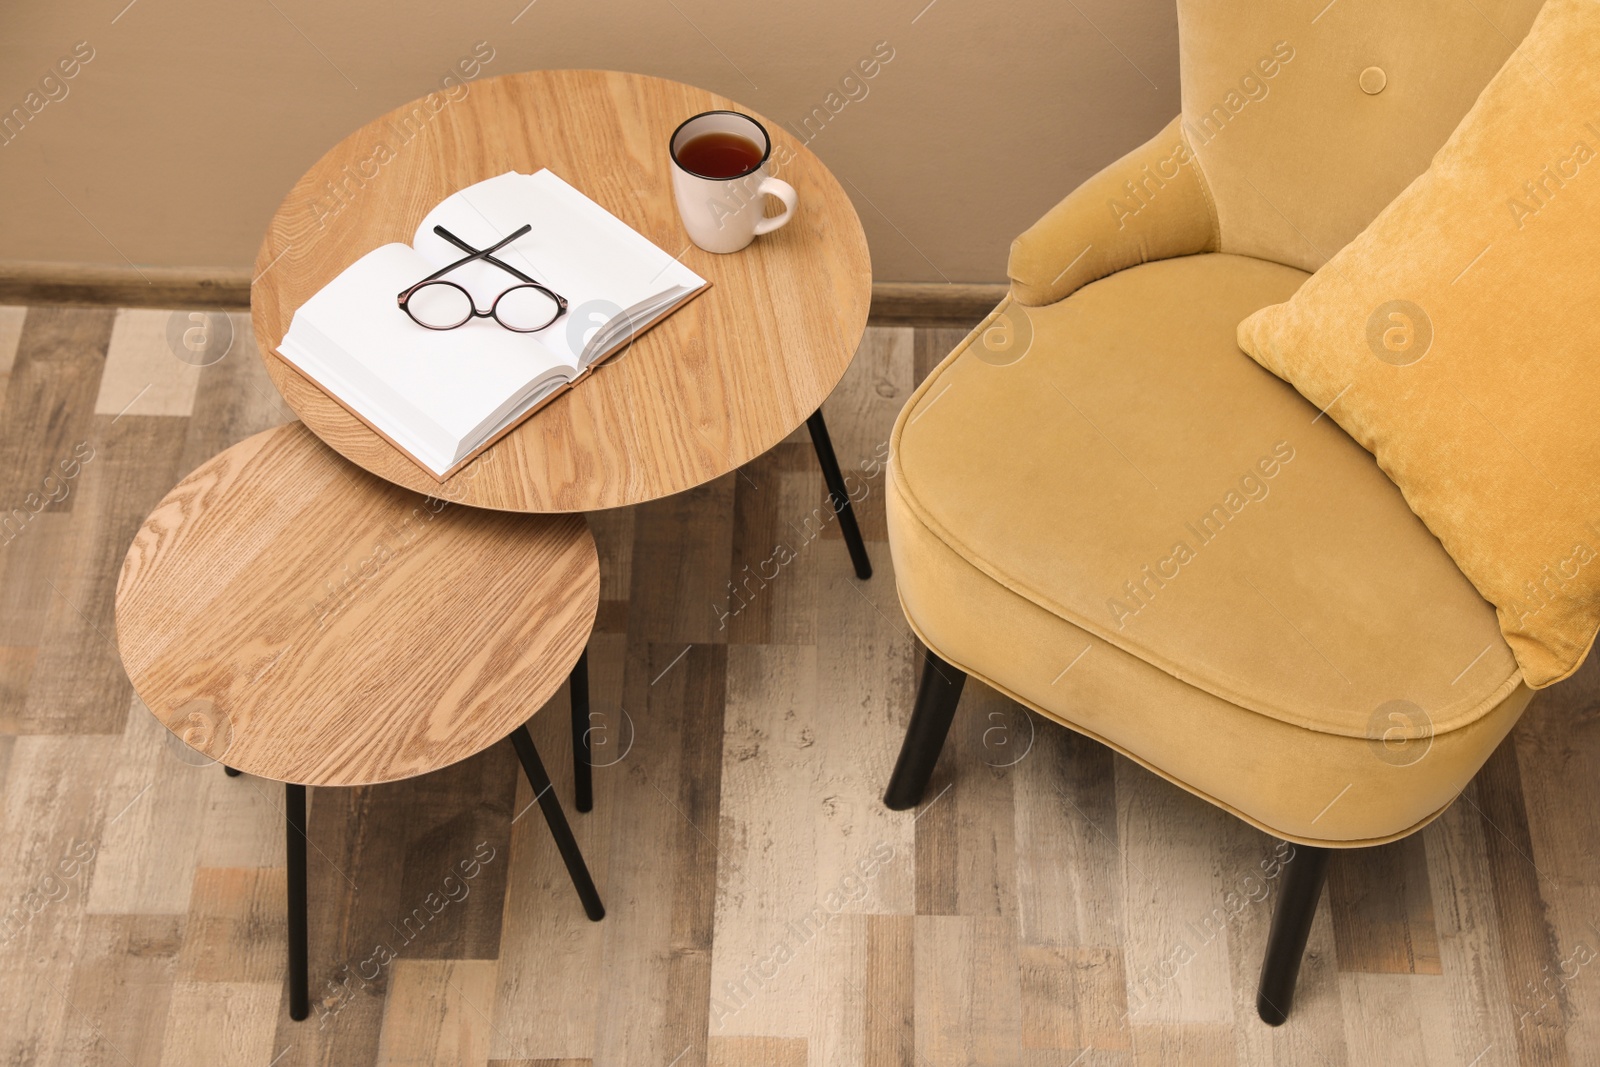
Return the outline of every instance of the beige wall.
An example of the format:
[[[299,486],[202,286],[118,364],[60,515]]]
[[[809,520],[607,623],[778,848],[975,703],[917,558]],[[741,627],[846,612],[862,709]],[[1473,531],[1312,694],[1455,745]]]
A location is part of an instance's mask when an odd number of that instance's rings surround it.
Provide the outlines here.
[[[692,82],[739,100],[795,131],[815,106],[849,100],[810,142],[850,190],[866,228],[879,281],[999,281],[1009,240],[1083,178],[1155,132],[1179,109],[1176,26],[1172,0],[935,0],[824,0],[808,4],[703,0],[492,0],[339,3],[323,0],[110,0],[6,0],[0,7],[0,111],[39,109],[0,146],[0,260],[247,269],[273,207],[295,178],[329,146],[360,123],[433,89],[458,61],[493,50],[483,76],[534,68],[591,67],[632,70]],[[840,83],[876,47],[894,57],[863,85]]]

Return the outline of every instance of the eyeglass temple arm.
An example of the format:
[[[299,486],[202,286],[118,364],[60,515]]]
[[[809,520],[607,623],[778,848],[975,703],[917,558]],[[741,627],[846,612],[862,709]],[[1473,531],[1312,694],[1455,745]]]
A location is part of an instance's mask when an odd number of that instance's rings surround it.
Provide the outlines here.
[[[484,259],[530,282],[537,283],[492,257],[491,253],[531,231],[531,224],[527,224],[495,244],[482,250],[476,250],[447,232],[439,234],[472,254],[445,266],[421,280],[400,294],[402,301],[423,284],[435,280],[469,262],[479,259]],[[442,227],[436,226],[435,231],[443,231]]]
[[[475,251],[470,245],[440,225],[436,225],[433,229],[436,234],[465,251],[475,253],[454,266],[458,266],[475,258],[481,257],[487,262],[502,269],[528,283],[538,285],[538,281],[490,254],[531,230],[531,224],[525,224],[522,228],[498,243],[479,252]]]

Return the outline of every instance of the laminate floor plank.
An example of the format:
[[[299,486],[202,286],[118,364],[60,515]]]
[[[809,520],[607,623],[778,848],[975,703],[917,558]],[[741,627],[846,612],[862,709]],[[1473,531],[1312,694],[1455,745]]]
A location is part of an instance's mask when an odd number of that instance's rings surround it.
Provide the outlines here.
[[[916,935],[915,982],[915,1032],[918,1061],[933,1067],[1017,1064],[1022,1058],[1022,1002],[1018,953],[1012,922],[1006,918],[933,915],[918,915],[914,920]]]
[[[732,1036],[726,1037],[715,1036],[710,1039],[710,1054],[707,1067],[805,1067],[808,1063],[808,1049],[804,1039],[771,1037]]]
[[[65,995],[71,1006],[70,1020],[56,1062],[63,1067],[143,1067],[160,1063],[165,1022],[177,972],[183,917],[172,915],[95,915],[88,918],[71,984]]]
[[[13,536],[30,518],[46,511],[70,511],[75,503],[73,464],[94,435],[94,407],[116,313],[108,309],[42,307],[29,310],[18,330],[0,421],[0,495],[5,537]]]
[[[202,982],[179,980],[174,984],[166,1016],[162,1047],[161,1067],[199,1067],[205,1065],[260,1063],[280,1066],[297,1062],[296,1053],[305,1046],[304,1036],[298,1041],[280,1042],[276,1038],[279,1017],[287,1018],[286,1000],[281,982]]]
[[[484,1011],[491,1021],[488,1054],[496,1058],[590,1058],[596,1040],[606,925],[587,920],[530,786],[519,771],[509,845],[500,859],[506,881],[497,970]],[[595,768],[595,811],[581,815],[573,809],[567,690],[565,686],[528,725],[605,904],[614,909],[607,844],[614,830],[620,803],[612,796],[615,779],[609,766]],[[604,716],[614,712],[620,662],[597,653],[596,644],[616,644],[616,638],[591,639],[589,666],[592,708]],[[618,744],[605,729],[591,729],[593,761],[608,764]]]
[[[53,593],[19,728],[33,733],[120,732],[132,692],[115,645],[115,586],[128,547],[145,518],[182,474],[179,463],[185,429],[184,420],[170,416],[96,415],[93,419],[94,460],[84,465],[77,482],[67,561],[52,584]]]
[[[979,682],[967,683],[946,746],[917,823],[917,912],[924,915],[979,915],[1014,918],[1016,906],[1016,851],[1012,785],[1016,752],[1021,751],[1032,725],[1029,715],[1012,702]]]
[[[816,863],[824,804],[829,800],[822,754],[817,743],[816,651],[813,646],[736,645],[728,649],[728,697],[724,722],[717,874],[716,936],[711,952],[712,1037],[791,1038],[803,1041],[807,1034],[820,943],[835,935],[842,910],[853,903]],[[859,878],[849,885],[865,895],[870,882]]]
[[[72,550],[72,516],[68,513],[41,513],[0,549],[0,733],[11,734],[33,731],[25,730],[28,693],[39,657],[40,643],[52,613]]]
[[[178,977],[198,982],[244,981],[266,983],[281,979],[287,961],[286,934],[286,872],[282,866],[273,868],[200,868],[194,872],[193,892],[178,958]]]
[[[1549,922],[1546,903],[1540,894],[1541,877],[1536,865],[1524,802],[1515,743],[1498,747],[1477,776],[1477,810],[1484,825],[1484,838],[1491,858],[1489,874],[1501,928],[1500,946],[1511,994],[1518,1050],[1524,1061],[1564,1065],[1570,1063],[1565,1037],[1568,1009],[1564,984],[1551,978],[1562,973],[1562,953]]]
[[[385,1018],[377,1061],[378,1067],[430,1067],[435,1064],[456,1067],[486,1067],[492,1026],[482,1007],[492,1003],[496,974],[494,960],[400,960],[395,962],[392,987],[385,1001]]]
[[[888,435],[896,416],[913,389],[914,329],[907,327],[879,327],[868,330],[849,370],[823,408],[834,450],[860,528],[868,541],[883,541],[887,538],[884,496],[884,474],[889,452]],[[825,536],[836,539],[842,537],[835,522],[830,524]]]
[[[1484,824],[1476,809],[1476,783],[1424,833],[1440,949],[1440,966],[1450,1004],[1450,1024],[1457,1061],[1484,1067],[1509,1067],[1519,1062],[1515,1032],[1518,1023],[1505,1008],[1512,1003],[1500,941],[1501,933],[1492,887]]]
[[[295,419],[292,411],[277,393],[258,354],[247,314],[228,314],[233,336],[231,343],[222,354],[199,369],[179,469],[184,475],[200,466],[206,460],[250,436]]]
[[[88,901],[88,911],[99,914],[165,914],[181,916],[189,911],[200,845],[207,828],[204,820],[209,776],[225,777],[217,766],[205,764],[155,719],[136,696],[128,701],[125,727],[118,737],[117,754],[111,776],[111,795],[126,799],[107,821],[97,859],[97,876]]]
[[[1183,1032],[1189,1023],[1212,1026],[1233,1020],[1233,1001],[1226,896],[1238,872],[1221,872],[1218,846],[1230,829],[1227,814],[1177,789],[1127,759],[1116,760],[1115,771],[1118,812],[1117,838],[1121,852],[1129,1020],[1136,1026],[1173,1025]]]
[[[1386,1062],[1405,1067],[1457,1062],[1446,1023],[1442,984],[1437,977],[1395,973],[1342,972],[1339,976],[1342,1002],[1345,1006],[1345,1036],[1355,1063]]]
[[[27,307],[18,305],[0,305],[0,374],[9,374],[13,364],[20,339],[21,330],[28,311]]]
[[[863,1067],[914,1067],[916,1061],[915,1044],[915,922],[911,915],[870,915],[865,918],[867,927],[866,970],[861,1000],[863,1013]]]
[[[855,577],[843,542],[819,543],[814,561],[817,585],[816,718],[805,726],[818,751],[814,812],[820,828],[813,862],[823,885],[848,887],[846,879],[866,877],[864,893],[849,911],[910,915],[916,911],[916,814],[887,810],[881,798],[896,756],[906,714],[914,698],[917,661],[911,635],[899,610],[886,543],[868,541],[878,568],[867,583]],[[989,813],[987,824],[1004,839],[1003,813]],[[870,878],[862,875],[862,863],[870,864]]]
[[[1140,1067],[1227,1067],[1237,1062],[1228,1029],[1219,1024],[1202,1024],[1148,1023],[1135,1027],[1133,1036],[1134,1052],[1132,1062]]]
[[[726,643],[727,632],[714,608],[727,602],[731,558],[734,481],[746,477],[742,471],[737,471],[690,491],[637,506],[634,521],[634,541],[630,570],[629,634],[634,641],[676,643],[680,648],[691,643]]]
[[[203,361],[209,355],[204,336],[211,331],[210,319],[203,312],[192,312],[193,322],[181,311],[150,309],[119,309],[116,314],[95,406],[95,414],[191,416]],[[197,341],[193,352],[184,342],[187,338]],[[169,338],[169,332],[177,337],[176,345]]]
[[[1019,934],[1026,945],[1099,948],[1118,945],[1123,941],[1121,852],[1118,837],[1114,752],[1098,742],[1032,715],[1026,723],[1013,715],[1003,720],[1005,745],[1015,763],[1013,789]]]
[[[113,737],[25,736],[14,739],[0,811],[0,889],[0,1003],[6,1006],[0,1029],[0,1063],[54,1062],[66,1047],[83,1047],[77,1036],[82,1028],[102,1025],[94,1018],[85,1019],[72,1005],[70,989],[79,969],[87,966],[81,958],[90,924],[87,907],[106,824],[130,799],[112,791],[109,779],[116,748]]]
[[[915,328],[913,344],[913,387],[919,385],[937,365],[953,351],[968,334],[969,330],[947,327]]]
[[[815,601],[817,545],[826,528],[836,524],[820,471],[810,444],[782,443],[746,466],[734,484],[733,555],[729,585],[712,608],[719,630],[726,629],[728,642],[748,644],[810,645],[816,641],[817,615]]]
[[[1513,737],[1530,838],[1529,862],[1536,862],[1540,898],[1543,902],[1557,957],[1552,971],[1537,976],[1531,994],[1525,985],[1510,991],[1525,1000],[1529,1016],[1517,1020],[1517,1026],[1542,1025],[1564,1004],[1566,1046],[1574,1063],[1600,1062],[1600,923],[1600,851],[1594,846],[1592,821],[1584,816],[1600,808],[1600,783],[1596,779],[1593,753],[1600,747],[1600,662],[1590,659],[1568,682],[1542,693]]]
[[[638,730],[630,754],[601,778],[609,787],[596,795],[596,805],[612,805],[618,830],[601,847],[609,849],[601,891],[609,905],[603,926],[603,980],[595,991],[599,1025],[593,1058],[596,1063],[675,1063],[682,1067],[704,1067],[710,1033],[712,940],[718,879],[719,805],[727,645],[711,644],[681,646],[675,643],[633,645],[625,670],[622,702]]]
[[[1357,852],[1330,866],[1326,893],[1332,906],[1340,970],[1379,973],[1441,974],[1438,941],[1435,928],[1424,838],[1418,834],[1399,841]]]

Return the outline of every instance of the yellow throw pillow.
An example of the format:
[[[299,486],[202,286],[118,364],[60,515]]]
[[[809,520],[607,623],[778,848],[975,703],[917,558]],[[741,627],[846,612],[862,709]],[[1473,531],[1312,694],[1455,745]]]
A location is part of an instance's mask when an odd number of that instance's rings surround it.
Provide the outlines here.
[[[1549,0],[1525,38],[1423,173],[1286,303],[1262,309],[1239,324],[1238,344],[1261,364],[1290,383],[1368,449],[1496,613],[1528,685],[1541,688],[1569,676],[1584,660],[1600,627],[1600,5],[1593,0]]]

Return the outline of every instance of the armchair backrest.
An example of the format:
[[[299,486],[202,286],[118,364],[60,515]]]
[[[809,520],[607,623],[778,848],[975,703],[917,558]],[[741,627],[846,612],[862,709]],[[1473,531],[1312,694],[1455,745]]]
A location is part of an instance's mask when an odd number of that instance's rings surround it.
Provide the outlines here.
[[[1543,0],[1178,0],[1183,127],[1215,201],[1222,249],[1313,270],[1359,233],[1427,164],[1528,30]]]

